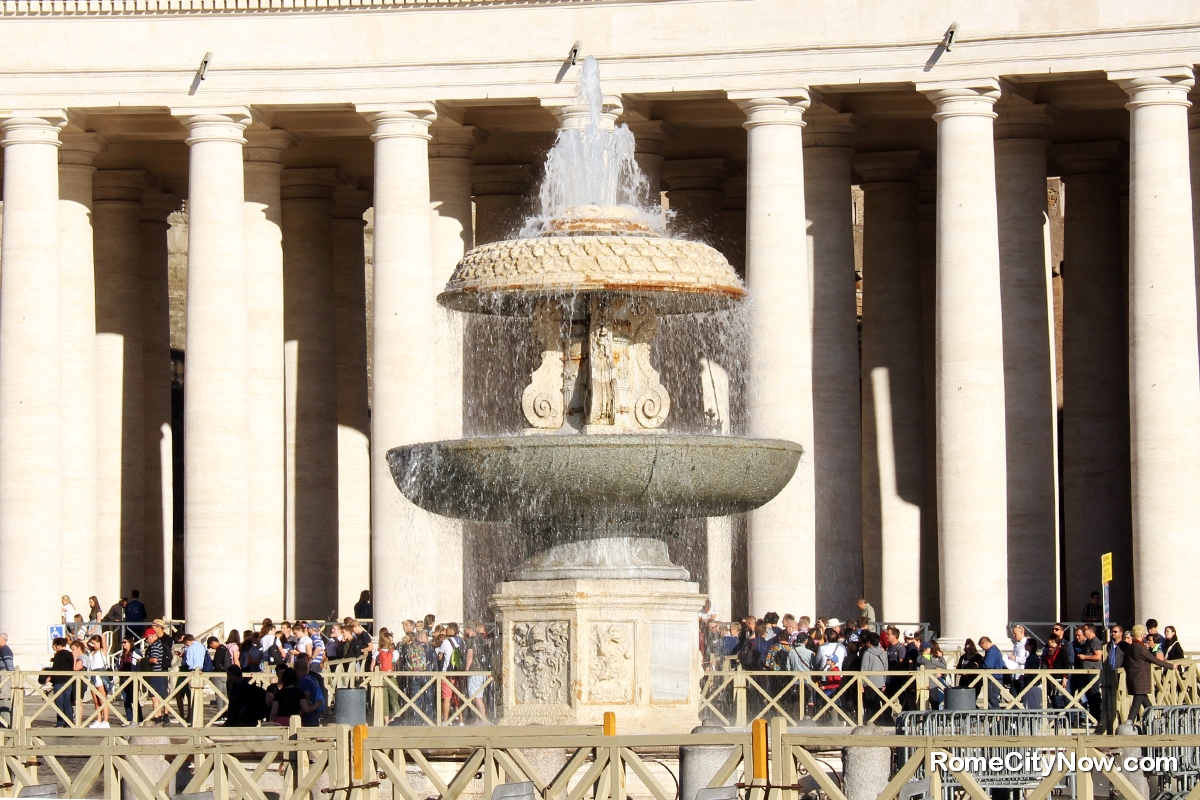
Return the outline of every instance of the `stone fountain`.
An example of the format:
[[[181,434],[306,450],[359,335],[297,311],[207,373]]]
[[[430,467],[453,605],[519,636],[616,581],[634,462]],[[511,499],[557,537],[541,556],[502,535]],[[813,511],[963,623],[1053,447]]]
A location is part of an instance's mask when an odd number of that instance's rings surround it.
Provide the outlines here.
[[[672,563],[663,537],[676,519],[727,515],[752,510],[773,498],[790,481],[802,452],[793,442],[714,435],[679,435],[663,431],[672,403],[651,361],[651,347],[661,316],[725,310],[744,298],[746,288],[723,256],[706,244],[664,237],[661,212],[646,203],[645,182],[634,160],[632,134],[604,118],[596,61],[585,60],[576,97],[578,125],[561,129],[547,160],[540,215],[530,220],[520,238],[490,243],[467,252],[438,301],[461,312],[526,317],[541,357],[521,398],[528,429],[524,433],[401,446],[387,453],[394,478],[404,496],[428,511],[463,520],[513,523],[534,553],[489,598],[503,636],[501,708],[505,724],[596,724],[607,710],[616,710],[623,730],[689,730],[698,722],[700,669],[697,613],[704,599],[685,569]]]

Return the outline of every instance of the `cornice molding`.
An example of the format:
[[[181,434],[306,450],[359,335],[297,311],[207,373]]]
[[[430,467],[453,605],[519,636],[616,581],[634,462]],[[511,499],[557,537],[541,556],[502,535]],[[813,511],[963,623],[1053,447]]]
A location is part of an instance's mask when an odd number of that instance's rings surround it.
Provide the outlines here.
[[[170,14],[213,14],[311,11],[315,12],[354,9],[383,9],[397,7],[495,6],[525,6],[594,5],[627,2],[675,2],[679,0],[0,0],[0,17],[93,16],[116,16]]]

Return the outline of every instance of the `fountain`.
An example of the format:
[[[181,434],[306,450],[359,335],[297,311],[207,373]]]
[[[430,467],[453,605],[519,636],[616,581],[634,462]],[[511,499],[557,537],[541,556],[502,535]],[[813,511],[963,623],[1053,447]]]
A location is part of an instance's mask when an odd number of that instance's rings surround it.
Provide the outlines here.
[[[779,493],[794,474],[802,449],[793,442],[714,435],[681,435],[663,431],[672,403],[650,359],[660,316],[723,310],[742,300],[746,289],[723,255],[705,244],[665,237],[661,215],[647,208],[645,180],[635,162],[632,133],[604,118],[597,63],[590,56],[583,64],[573,116],[580,124],[563,126],[547,159],[540,214],[530,219],[519,238],[485,244],[466,253],[437,301],[459,312],[526,317],[542,358],[521,398],[529,428],[522,434],[415,444],[388,451],[396,485],[411,502],[437,514],[465,520],[514,523],[534,553],[500,585],[490,600],[503,636],[501,708],[505,724],[595,724],[606,710],[618,710],[623,730],[688,730],[698,722],[700,664],[696,618],[703,599],[685,569],[671,562],[663,537],[676,519],[729,515],[757,508]]]

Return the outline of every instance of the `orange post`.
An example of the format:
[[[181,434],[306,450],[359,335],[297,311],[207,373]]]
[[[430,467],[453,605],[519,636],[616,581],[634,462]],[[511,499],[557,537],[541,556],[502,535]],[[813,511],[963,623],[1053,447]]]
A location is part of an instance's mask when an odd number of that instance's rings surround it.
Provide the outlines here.
[[[768,725],[765,719],[753,720],[752,727],[753,776],[755,782],[766,782],[768,778]]]
[[[609,711],[605,711],[603,717],[603,734],[606,736],[615,736],[617,731],[616,724],[616,717],[615,712]]]
[[[368,726],[364,724],[358,724],[353,727],[352,732],[352,779],[355,781],[362,781],[364,772],[364,743],[368,736]]]

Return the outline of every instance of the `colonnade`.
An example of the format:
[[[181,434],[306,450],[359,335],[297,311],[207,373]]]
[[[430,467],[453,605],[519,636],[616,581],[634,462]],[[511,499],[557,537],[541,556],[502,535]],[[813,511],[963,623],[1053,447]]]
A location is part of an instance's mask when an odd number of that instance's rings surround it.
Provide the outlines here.
[[[1124,304],[1118,145],[1102,142],[1049,148],[1068,189],[1065,252],[1071,289],[1066,293],[1065,552],[1058,554],[1052,309],[1043,223],[1050,109],[1009,102],[996,79],[920,85],[937,125],[936,167],[914,150],[855,153],[849,145],[862,120],[825,108],[814,90],[729,94],[746,115],[745,209],[724,159],[662,160],[669,124],[633,122],[639,161],[693,236],[720,239],[743,272],[752,294],[748,351],[707,356],[698,413],[728,431],[795,440],[806,450],[795,477],[779,497],[749,516],[746,547],[749,610],[843,615],[864,591],[891,620],[927,617],[936,594],[944,638],[999,637],[1012,616],[1045,615],[1060,593],[1054,564],[1114,551],[1129,613],[1176,620],[1186,639],[1200,631],[1200,583],[1156,580],[1165,558],[1184,576],[1200,567],[1195,537],[1200,511],[1200,365],[1198,359],[1187,94],[1192,73],[1178,70],[1111,75],[1130,96],[1128,306]],[[260,122],[250,107],[175,108],[189,145],[184,511],[186,619],[198,630],[264,613],[323,618],[340,604],[338,582],[373,586],[375,617],[385,626],[430,611],[458,619],[476,531],[413,507],[395,488],[384,458],[389,447],[504,428],[468,401],[486,380],[474,320],[439,309],[434,298],[467,248],[511,233],[531,182],[529,165],[475,165],[471,155],[486,133],[439,117],[433,102],[356,107],[371,124],[375,171],[370,190],[332,168],[282,168],[293,135]],[[170,434],[164,222],[173,202],[138,170],[94,170],[101,136],[67,129],[66,113],[39,111],[4,115],[3,289],[0,306],[0,622],[23,652],[36,652],[63,587],[88,585],[106,599],[120,595],[127,578],[163,585],[164,531],[170,531],[162,443]],[[728,521],[709,520],[707,581],[728,613],[733,528]],[[857,174],[865,204],[860,382],[850,188]],[[374,209],[369,391],[363,228],[367,208]],[[748,378],[744,395],[717,388],[741,357]],[[1070,567],[1066,597],[1074,604],[1096,582]],[[29,569],[61,553],[60,572]],[[550,106],[569,125],[571,108]]]

